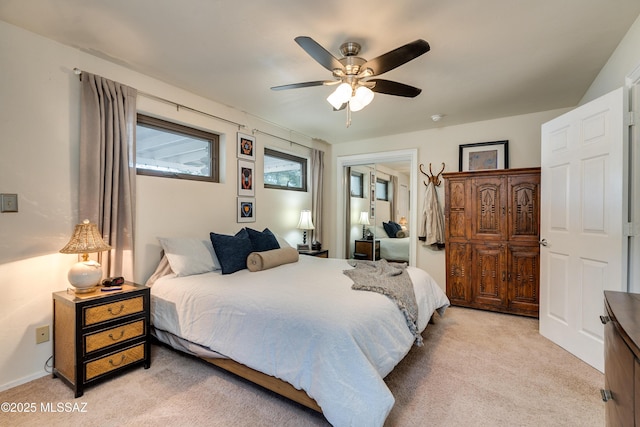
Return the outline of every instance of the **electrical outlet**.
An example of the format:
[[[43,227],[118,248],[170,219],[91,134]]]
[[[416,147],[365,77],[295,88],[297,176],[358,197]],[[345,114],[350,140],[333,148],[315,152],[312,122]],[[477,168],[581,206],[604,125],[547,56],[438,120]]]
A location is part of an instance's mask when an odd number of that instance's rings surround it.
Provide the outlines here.
[[[36,344],[38,344],[46,342],[50,340],[50,338],[49,325],[43,325],[45,326],[37,327],[36,330]]]

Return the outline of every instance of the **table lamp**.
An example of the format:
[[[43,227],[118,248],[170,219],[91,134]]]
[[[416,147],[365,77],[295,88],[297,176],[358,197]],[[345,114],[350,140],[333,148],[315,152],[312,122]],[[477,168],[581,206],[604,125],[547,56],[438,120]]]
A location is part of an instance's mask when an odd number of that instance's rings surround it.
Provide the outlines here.
[[[105,243],[95,223],[90,223],[88,219],[84,219],[83,223],[76,225],[73,235],[68,243],[59,252],[69,254],[82,254],[82,260],[72,266],[68,273],[68,280],[73,287],[76,293],[83,293],[92,292],[99,283],[102,277],[102,271],[101,266],[98,262],[88,259],[88,254],[110,250],[112,247]]]
[[[362,224],[362,230],[363,234],[362,237],[363,241],[366,237],[365,232],[366,225],[370,225],[369,218],[369,213],[365,211],[361,212],[358,224]]]
[[[400,226],[401,226],[403,230],[406,230],[407,222],[407,220],[405,216],[401,216],[398,222]]]
[[[300,215],[300,219],[297,228],[303,230],[303,245],[298,245],[298,249],[310,250],[312,248],[307,243],[307,230],[312,230],[315,228],[312,222],[311,211],[309,210],[302,210]]]

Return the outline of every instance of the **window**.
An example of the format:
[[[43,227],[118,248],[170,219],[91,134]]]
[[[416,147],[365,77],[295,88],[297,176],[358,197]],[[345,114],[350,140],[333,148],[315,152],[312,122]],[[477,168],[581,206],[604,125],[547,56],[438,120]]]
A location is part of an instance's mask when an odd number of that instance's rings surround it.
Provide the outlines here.
[[[388,193],[389,181],[384,180],[380,179],[377,179],[376,182],[376,192],[375,190],[377,200],[382,200],[387,201],[389,200],[388,195]]]
[[[147,116],[138,113],[136,132],[136,169],[138,174],[184,179],[219,182],[218,169],[219,147],[219,136],[212,133]]]
[[[364,198],[364,185],[363,187],[364,176],[362,173],[356,172],[351,172],[350,181],[350,189],[352,197]]]
[[[307,159],[265,148],[264,153],[264,188],[282,189],[298,191],[307,191]]]

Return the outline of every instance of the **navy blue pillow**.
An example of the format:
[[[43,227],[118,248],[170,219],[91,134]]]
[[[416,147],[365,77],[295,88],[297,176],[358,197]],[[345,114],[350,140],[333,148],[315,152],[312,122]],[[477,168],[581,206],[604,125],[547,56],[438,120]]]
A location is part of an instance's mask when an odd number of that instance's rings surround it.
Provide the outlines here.
[[[398,231],[400,231],[402,230],[402,226],[399,223],[391,221],[389,222],[395,229],[394,237],[395,236],[396,236]]]
[[[230,274],[247,268],[247,257],[252,251],[252,245],[247,231],[242,228],[235,236],[219,234],[211,232],[210,237],[215,252],[221,265],[222,274]]]
[[[275,249],[279,249],[280,247],[274,234],[266,227],[262,232],[248,228],[245,228],[248,233],[249,238],[251,242],[252,246],[254,252],[260,252]]]
[[[396,234],[396,232],[395,228],[391,223],[383,222],[383,227],[385,231],[390,238],[395,238]]]

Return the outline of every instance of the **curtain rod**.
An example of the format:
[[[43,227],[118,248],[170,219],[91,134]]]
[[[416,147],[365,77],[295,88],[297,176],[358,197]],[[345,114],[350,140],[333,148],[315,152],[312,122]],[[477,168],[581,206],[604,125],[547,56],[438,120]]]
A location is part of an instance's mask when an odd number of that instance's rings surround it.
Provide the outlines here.
[[[303,144],[297,142],[269,133],[262,131],[258,129],[253,129],[252,132],[253,134],[258,133],[272,137],[283,141],[288,142],[291,144],[294,144],[308,149],[312,149],[312,147],[307,146]]]
[[[209,113],[186,106],[178,103],[155,95],[138,90],[137,93],[145,97],[153,99],[176,106],[178,112],[180,108],[193,112],[201,114],[206,116],[212,118],[232,124],[236,125],[240,129],[248,127],[243,124],[232,121]],[[73,71],[81,80],[83,71],[78,68],[74,68]]]

